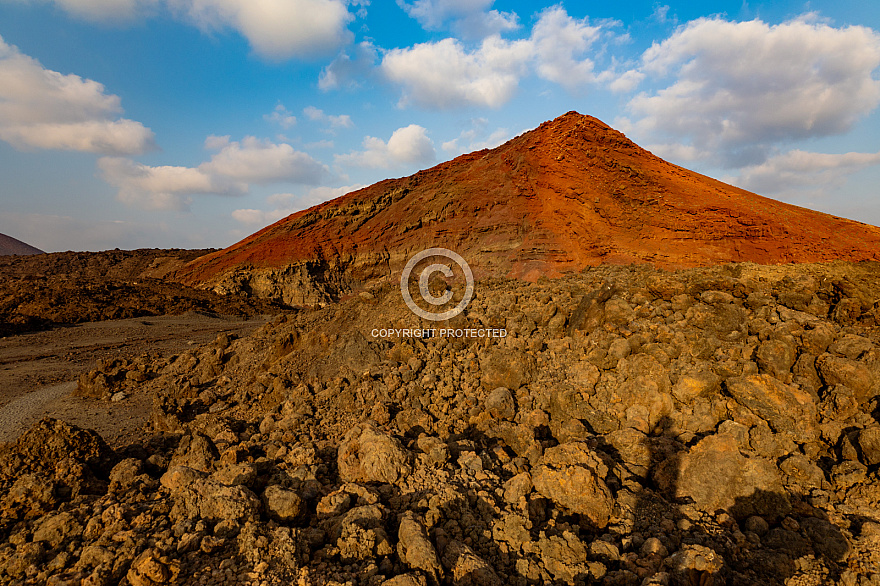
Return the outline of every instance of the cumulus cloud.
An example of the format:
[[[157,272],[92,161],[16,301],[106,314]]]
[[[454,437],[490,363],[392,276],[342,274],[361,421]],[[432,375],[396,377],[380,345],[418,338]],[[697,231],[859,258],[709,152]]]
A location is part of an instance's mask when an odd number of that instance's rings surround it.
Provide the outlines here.
[[[633,91],[642,81],[645,77],[645,74],[637,70],[628,70],[622,73],[616,74],[610,71],[599,74],[598,78],[603,81],[608,81],[608,86],[611,91],[617,93],[627,93]]]
[[[388,79],[404,87],[404,95],[400,103],[404,105],[413,102],[422,106],[440,109],[464,105],[476,105],[497,108],[509,101],[515,93],[520,79],[526,72],[526,65],[532,54],[532,44],[527,41],[506,41],[497,36],[492,36],[483,40],[478,49],[468,52],[458,40],[449,38],[433,43],[418,44],[410,48],[387,51],[380,68]]]
[[[361,184],[347,186],[335,187],[322,186],[311,189],[304,196],[291,193],[284,193],[274,194],[267,198],[267,202],[273,209],[263,210],[249,208],[236,210],[231,213],[233,219],[249,227],[266,226],[292,214],[366,186]]]
[[[844,133],[880,103],[880,83],[872,75],[880,64],[880,35],[868,28],[857,26],[835,28],[808,16],[776,25],[769,25],[761,21],[731,22],[720,19],[698,19],[681,28],[667,40],[655,44],[643,54],[641,72],[656,79],[671,77],[671,84],[653,93],[643,93],[630,100],[629,109],[636,117],[634,128],[648,136],[664,136],[677,142],[688,141],[708,158],[718,158],[722,164],[734,167],[759,164],[770,154],[775,143]]]
[[[148,166],[123,157],[104,157],[97,162],[103,179],[118,189],[118,199],[126,204],[150,210],[188,210],[192,201],[191,195],[204,194],[235,196],[247,193],[251,184],[294,183],[316,185],[328,174],[328,169],[307,154],[295,150],[288,144],[278,144],[248,136],[241,141],[231,141],[228,136],[209,136],[205,142],[206,149],[218,151],[209,160],[196,167],[166,166]]]
[[[352,128],[354,125],[349,115],[328,115],[322,110],[312,106],[307,106],[303,111],[308,118],[313,121],[328,123],[331,129],[346,128]]]
[[[19,149],[35,148],[80,151],[111,155],[142,153],[155,147],[153,132],[140,123],[119,117],[122,112],[120,97],[106,93],[103,84],[71,74],[66,75],[46,69],[36,60],[23,54],[16,47],[6,44],[0,37],[0,139]]]
[[[545,10],[533,28],[531,39],[537,59],[536,71],[539,77],[571,89],[594,82],[595,78],[593,61],[587,58],[581,58],[598,38],[602,29],[598,26],[589,26],[587,19],[578,20],[570,17],[562,7],[556,6]]]
[[[364,150],[336,156],[337,164],[374,168],[390,168],[402,165],[426,165],[431,163],[437,158],[432,141],[427,137],[426,128],[413,124],[394,131],[387,142],[375,137],[367,136],[363,142]]]
[[[406,11],[409,16],[417,20],[426,30],[435,31],[449,28],[465,39],[479,39],[506,31],[515,30],[519,27],[517,14],[510,12],[500,12],[491,8],[495,0],[416,0],[410,3],[403,0],[398,0],[398,5]]]
[[[573,90],[602,81],[614,82],[616,75],[609,73],[596,75],[594,62],[586,56],[605,26],[591,26],[586,19],[574,19],[560,6],[543,10],[528,39],[508,41],[497,35],[487,36],[476,49],[469,50],[459,40],[451,38],[388,51],[381,62],[380,68],[385,77],[403,88],[402,106],[412,103],[425,107],[440,109],[469,105],[497,108],[508,102],[514,95],[522,78],[532,70],[540,77]],[[631,73],[621,84],[631,84],[634,80]]]
[[[125,204],[149,210],[166,210],[185,211],[189,209],[192,201],[190,195],[197,194],[239,195],[246,192],[247,186],[241,183],[225,180],[209,174],[200,169],[176,166],[161,166],[151,167],[122,157],[103,157],[97,162],[102,178],[110,184],[118,188],[118,199]]]
[[[326,167],[305,153],[294,149],[291,145],[284,143],[278,144],[252,137],[246,137],[240,142],[234,141],[218,142],[214,136],[206,140],[206,148],[219,150],[209,161],[200,165],[198,169],[212,176],[220,176],[247,183],[266,184],[280,182],[288,182],[314,185],[320,183],[327,171]]]
[[[874,153],[849,152],[842,154],[830,154],[794,150],[770,157],[763,163],[742,168],[737,176],[723,178],[741,187],[762,194],[793,194],[807,189],[812,194],[819,195],[830,188],[838,188],[844,184],[848,175],[874,165],[880,164],[880,152]]]
[[[277,124],[284,129],[288,129],[296,124],[296,117],[289,112],[284,105],[278,104],[271,114],[264,115],[264,120]]]
[[[354,17],[343,0],[167,0],[170,6],[205,30],[220,30],[228,27],[236,30],[246,37],[256,53],[269,58],[281,59],[293,57],[324,55],[335,51],[351,42],[353,36],[347,27]]]
[[[212,31],[230,28],[239,32],[247,39],[256,53],[272,59],[284,59],[294,57],[309,57],[331,54],[352,41],[353,37],[347,26],[354,18],[347,6],[361,3],[342,0],[17,0],[26,3],[52,3],[75,17],[97,22],[132,21],[157,12],[165,7],[204,30]]]
[[[318,84],[319,89],[326,91],[337,89],[355,89],[360,87],[361,79],[370,76],[374,65],[378,58],[378,52],[374,45],[367,40],[358,44],[350,51],[343,51],[327,66],[323,69],[319,77]]]

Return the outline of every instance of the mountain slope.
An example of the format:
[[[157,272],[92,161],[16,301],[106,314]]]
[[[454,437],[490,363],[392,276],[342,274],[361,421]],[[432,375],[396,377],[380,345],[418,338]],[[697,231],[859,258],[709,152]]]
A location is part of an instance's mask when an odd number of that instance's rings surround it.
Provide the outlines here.
[[[880,228],[772,200],[679,167],[654,156],[597,119],[571,111],[496,148],[472,153],[404,178],[387,180],[287,217],[228,248],[193,261],[177,275],[185,283],[279,298],[289,303],[309,303],[329,298],[373,280],[394,277],[413,253],[435,245],[451,249],[466,258],[477,277],[508,276],[532,279],[544,274],[552,276],[598,264],[650,263],[661,268],[691,267],[737,261],[772,263],[880,259]]]
[[[0,233],[0,256],[9,255],[25,255],[44,254],[43,251],[9,236]]]

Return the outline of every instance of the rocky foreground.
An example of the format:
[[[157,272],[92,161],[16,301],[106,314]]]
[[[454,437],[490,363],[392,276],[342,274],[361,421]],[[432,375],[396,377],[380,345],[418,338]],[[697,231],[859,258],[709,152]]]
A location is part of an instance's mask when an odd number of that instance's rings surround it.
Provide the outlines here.
[[[0,451],[0,583],[20,585],[294,584],[427,585],[625,584],[740,585],[880,584],[880,411],[880,307],[875,303],[880,264],[840,264],[769,267],[747,264],[669,273],[640,268],[602,267],[563,279],[530,283],[501,280],[479,283],[471,306],[449,326],[508,330],[505,339],[372,338],[372,329],[423,327],[405,308],[396,289],[376,289],[323,309],[283,316],[246,338],[228,336],[171,358],[111,361],[81,377],[78,392],[104,402],[119,392],[154,394],[151,436],[114,453],[96,433],[47,419]]]

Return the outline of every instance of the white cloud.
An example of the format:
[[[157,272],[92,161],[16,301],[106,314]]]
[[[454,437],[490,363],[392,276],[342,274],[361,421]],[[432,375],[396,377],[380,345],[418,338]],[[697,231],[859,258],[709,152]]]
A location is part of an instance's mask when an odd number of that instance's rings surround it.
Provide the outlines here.
[[[477,49],[469,50],[458,40],[451,38],[386,52],[380,66],[385,78],[403,87],[402,106],[414,103],[423,107],[442,109],[470,105],[498,108],[508,102],[514,95],[521,79],[531,71],[542,78],[561,85],[570,91],[578,90],[590,84],[601,82],[616,83],[616,87],[634,86],[639,75],[630,73],[619,76],[610,72],[596,75],[594,62],[586,56],[604,28],[615,23],[604,23],[600,26],[591,26],[586,19],[577,20],[569,16],[561,6],[543,10],[528,39],[508,41],[495,34],[484,38]]]
[[[219,136],[215,135],[210,135],[205,139],[204,146],[207,150],[220,150],[224,148],[230,144],[230,135]]]
[[[42,3],[51,2],[75,17],[98,22],[133,21],[155,13],[161,7],[167,7],[171,12],[188,20],[204,30],[211,31],[232,28],[241,33],[249,42],[256,53],[268,58],[283,59],[294,57],[311,57],[330,54],[350,43],[353,37],[347,27],[354,17],[348,10],[348,4],[357,5],[361,3],[342,0],[16,0],[27,3]]]
[[[274,207],[269,210],[247,209],[239,209],[232,212],[233,219],[247,226],[253,227],[260,226],[266,226],[292,214],[366,186],[358,184],[348,186],[334,187],[318,187],[311,189],[306,195],[299,195],[291,193],[284,193],[274,194],[267,198],[267,203]]]
[[[679,22],[675,15],[669,16],[670,6],[655,4],[654,10],[651,16],[653,19],[662,24],[670,23],[675,25]]]
[[[80,151],[104,154],[137,154],[155,148],[153,133],[141,123],[118,117],[122,112],[119,96],[105,94],[103,84],[71,74],[66,75],[43,68],[38,61],[19,52],[17,48],[7,44],[0,37],[0,138],[19,149],[36,148]]]
[[[415,19],[427,30],[435,31],[449,28],[465,39],[479,39],[506,31],[515,30],[519,27],[517,14],[510,12],[501,12],[490,9],[495,0],[416,0],[410,4],[404,0],[398,0],[398,5],[406,11],[408,15]]]
[[[782,194],[797,194],[805,189],[816,196],[833,188],[839,188],[845,183],[848,176],[868,167],[880,164],[880,153],[866,153],[852,152],[841,154],[830,154],[794,150],[768,158],[761,164],[742,168],[737,177],[725,177],[724,180],[757,193],[777,195]]]
[[[266,226],[290,214],[282,210],[265,211],[256,209],[246,208],[234,210],[231,214],[232,218],[239,222],[248,226]]]
[[[560,5],[543,11],[539,20],[533,28],[531,39],[538,62],[536,68],[539,77],[571,89],[586,85],[595,81],[594,62],[588,58],[580,59],[600,35],[601,27],[588,25],[587,19],[577,20],[569,16]]]
[[[532,44],[527,41],[506,41],[497,36],[491,36],[483,40],[478,50],[468,53],[459,41],[450,38],[434,43],[418,44],[408,49],[395,49],[387,52],[381,64],[382,71],[389,80],[401,84],[404,90],[401,106],[413,102],[422,106],[441,109],[463,105],[476,105],[497,108],[509,101],[517,89],[519,80],[526,73],[526,66],[532,54]]]
[[[264,120],[277,124],[285,130],[290,128],[296,124],[296,117],[287,110],[283,104],[278,104],[271,114],[264,115]]]
[[[319,184],[327,171],[327,168],[307,154],[296,150],[291,145],[284,143],[278,144],[252,137],[246,137],[240,142],[226,140],[218,153],[212,156],[210,161],[200,165],[199,170],[209,175],[226,177],[241,182],[264,184],[279,182],[287,182],[307,184]],[[210,137],[206,142],[206,148],[217,147],[216,137]]]
[[[318,85],[319,89],[326,91],[334,89],[357,89],[360,85],[360,79],[369,76],[378,57],[378,51],[368,40],[356,45],[353,50],[353,56],[346,51],[342,52],[327,66],[323,69],[319,77]]]
[[[433,144],[426,134],[426,129],[414,124],[395,130],[392,134],[387,143],[379,138],[368,136],[363,141],[364,150],[342,155],[336,155],[336,163],[373,168],[390,168],[402,165],[426,165],[435,161],[436,155]]]
[[[880,103],[880,83],[871,75],[880,65],[880,35],[868,28],[857,26],[834,28],[808,16],[773,26],[760,21],[730,22],[719,19],[698,19],[681,28],[667,40],[654,45],[643,54],[641,71],[659,80],[670,74],[673,83],[653,94],[643,93],[630,100],[629,108],[638,118],[634,127],[648,136],[665,136],[676,142],[689,141],[709,158],[718,154],[723,164],[736,167],[763,162],[775,143],[844,133]]]
[[[195,167],[167,166],[149,166],[121,157],[103,157],[98,163],[102,178],[110,184],[118,188],[118,199],[127,205],[154,210],[189,210],[192,195],[205,194],[235,196],[247,193],[251,184],[293,183],[316,184],[329,173],[326,167],[305,153],[294,150],[289,144],[277,144],[247,136],[241,141],[230,141],[228,136],[209,136],[205,142],[206,149],[219,151],[210,160]]]
[[[604,72],[597,77],[603,81],[607,78],[611,79],[608,86],[611,91],[617,93],[627,93],[633,91],[642,81],[645,77],[645,74],[637,70],[629,70],[619,74],[612,74],[609,72]]]
[[[705,153],[692,145],[677,143],[663,144],[658,144],[646,145],[645,148],[656,155],[671,162],[679,163],[695,161],[699,160],[705,157]],[[621,127],[621,131],[626,132],[626,128]]]
[[[188,196],[196,194],[239,195],[246,192],[247,186],[241,183],[227,180],[213,176],[200,169],[175,166],[147,166],[125,158],[117,157],[103,157],[97,162],[102,178],[110,184],[118,188],[118,199],[125,204],[150,210],[168,210],[185,211],[189,209],[192,199]]]
[[[346,3],[341,0],[168,0],[169,5],[185,15],[201,28],[209,30],[216,30],[228,27],[234,28],[246,37],[255,51],[265,57],[281,59],[285,58],[328,54],[351,42],[353,36],[347,27],[354,17],[350,14]]]
[[[304,107],[304,113],[310,120],[328,123],[332,129],[345,128],[352,128],[354,125],[349,115],[327,115],[322,110],[312,106]]]

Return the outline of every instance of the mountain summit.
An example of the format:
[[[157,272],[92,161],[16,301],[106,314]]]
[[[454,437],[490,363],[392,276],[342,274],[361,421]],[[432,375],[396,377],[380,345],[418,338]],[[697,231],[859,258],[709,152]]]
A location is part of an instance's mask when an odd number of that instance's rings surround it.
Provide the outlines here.
[[[571,111],[496,148],[474,152],[404,178],[386,180],[287,217],[232,246],[193,261],[177,275],[182,281],[225,291],[245,291],[294,303],[312,303],[399,273],[410,256],[431,246],[453,249],[467,260],[477,278],[491,276],[533,279],[541,275],[555,276],[599,264],[649,263],[659,268],[679,268],[748,260],[763,264],[880,259],[880,228],[772,200],[671,164],[642,148],[596,118]]]
[[[25,255],[44,254],[43,251],[14,238],[0,233],[0,256],[7,255]]]

